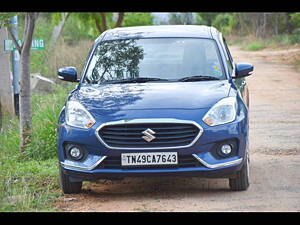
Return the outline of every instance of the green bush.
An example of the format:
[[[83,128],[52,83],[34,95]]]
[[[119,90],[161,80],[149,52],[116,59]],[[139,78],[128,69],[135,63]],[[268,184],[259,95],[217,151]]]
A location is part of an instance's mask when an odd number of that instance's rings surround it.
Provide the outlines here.
[[[56,157],[56,141],[57,125],[58,116],[66,99],[67,95],[67,91],[66,92],[65,87],[57,86],[53,94],[42,95],[44,94],[35,95],[32,103],[33,121],[32,119],[33,128],[31,136],[31,141],[28,146],[24,155],[25,155],[31,159],[44,160]],[[74,87],[70,85],[66,88],[69,90]]]
[[[292,35],[291,36],[291,40],[293,44],[298,43],[300,43],[300,27],[298,28],[297,28],[294,30]]]
[[[272,36],[272,41],[270,42],[274,42],[272,44],[276,46],[276,45],[283,46],[295,44],[300,43],[300,29],[296,29],[293,33],[294,34],[286,34],[276,35]]]
[[[221,13],[223,14],[218,14],[215,18],[212,23],[212,26],[216,27],[219,30],[223,33],[226,34],[230,33],[232,29],[236,26],[237,22],[233,14],[231,13]]]
[[[254,41],[246,45],[243,49],[247,51],[257,51],[262,49],[266,47],[266,45],[262,42],[258,41]]]
[[[290,18],[291,16],[290,21],[291,23],[298,28],[300,27],[300,13],[292,13],[291,15],[290,13]]]

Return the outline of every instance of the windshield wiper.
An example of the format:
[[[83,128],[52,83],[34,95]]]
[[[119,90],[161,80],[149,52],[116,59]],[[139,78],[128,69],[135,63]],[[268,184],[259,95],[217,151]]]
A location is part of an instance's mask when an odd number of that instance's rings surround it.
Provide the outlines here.
[[[141,83],[153,81],[168,81],[168,79],[155,78],[145,77],[140,77],[136,78],[132,78],[117,80],[102,82],[105,83],[114,83],[112,84],[119,83]]]
[[[178,79],[177,81],[185,82],[194,81],[200,81],[215,80],[220,80],[219,78],[211,76],[206,76],[199,75],[195,76],[190,76]]]

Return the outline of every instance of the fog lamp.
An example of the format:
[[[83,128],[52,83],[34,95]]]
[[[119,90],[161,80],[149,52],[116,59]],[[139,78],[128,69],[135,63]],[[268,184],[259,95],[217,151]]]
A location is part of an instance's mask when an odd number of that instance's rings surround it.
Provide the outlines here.
[[[223,144],[225,145],[222,145],[220,150],[222,154],[227,156],[228,155],[230,154],[232,150],[232,146],[228,144]]]
[[[76,161],[80,160],[84,157],[84,153],[82,148],[78,146],[74,145],[68,145],[66,151],[67,149],[67,153],[72,160],[76,160]]]
[[[70,150],[70,155],[75,158],[76,158],[80,157],[81,153],[80,149],[76,147],[72,147]]]

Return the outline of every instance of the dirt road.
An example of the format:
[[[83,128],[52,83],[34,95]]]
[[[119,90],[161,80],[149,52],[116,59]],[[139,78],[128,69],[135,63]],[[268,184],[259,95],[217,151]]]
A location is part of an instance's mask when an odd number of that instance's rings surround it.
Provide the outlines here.
[[[249,62],[255,64],[255,71],[253,76],[247,78],[250,92],[250,155],[251,165],[250,169],[251,183],[250,188],[243,192],[231,192],[228,187],[228,179],[174,178],[129,178],[122,181],[100,181],[96,183],[84,183],[84,193],[77,195],[63,195],[57,204],[58,209],[62,211],[76,211],[149,212],[224,211],[300,211],[300,73],[296,71],[279,58],[283,54],[288,54],[288,51],[272,51],[268,50],[256,52],[247,52],[241,51],[236,47],[230,47],[236,62]]]

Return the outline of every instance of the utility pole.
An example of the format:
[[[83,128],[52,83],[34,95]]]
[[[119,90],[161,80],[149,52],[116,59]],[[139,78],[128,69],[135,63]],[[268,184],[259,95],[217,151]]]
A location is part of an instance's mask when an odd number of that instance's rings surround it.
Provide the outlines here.
[[[15,113],[18,117],[19,115],[19,103],[20,83],[20,57],[19,53],[17,49],[13,50],[11,55],[12,59],[12,64],[13,82],[14,102],[15,109]],[[11,18],[11,32],[14,36],[18,41],[18,20],[17,16],[15,16]]]

